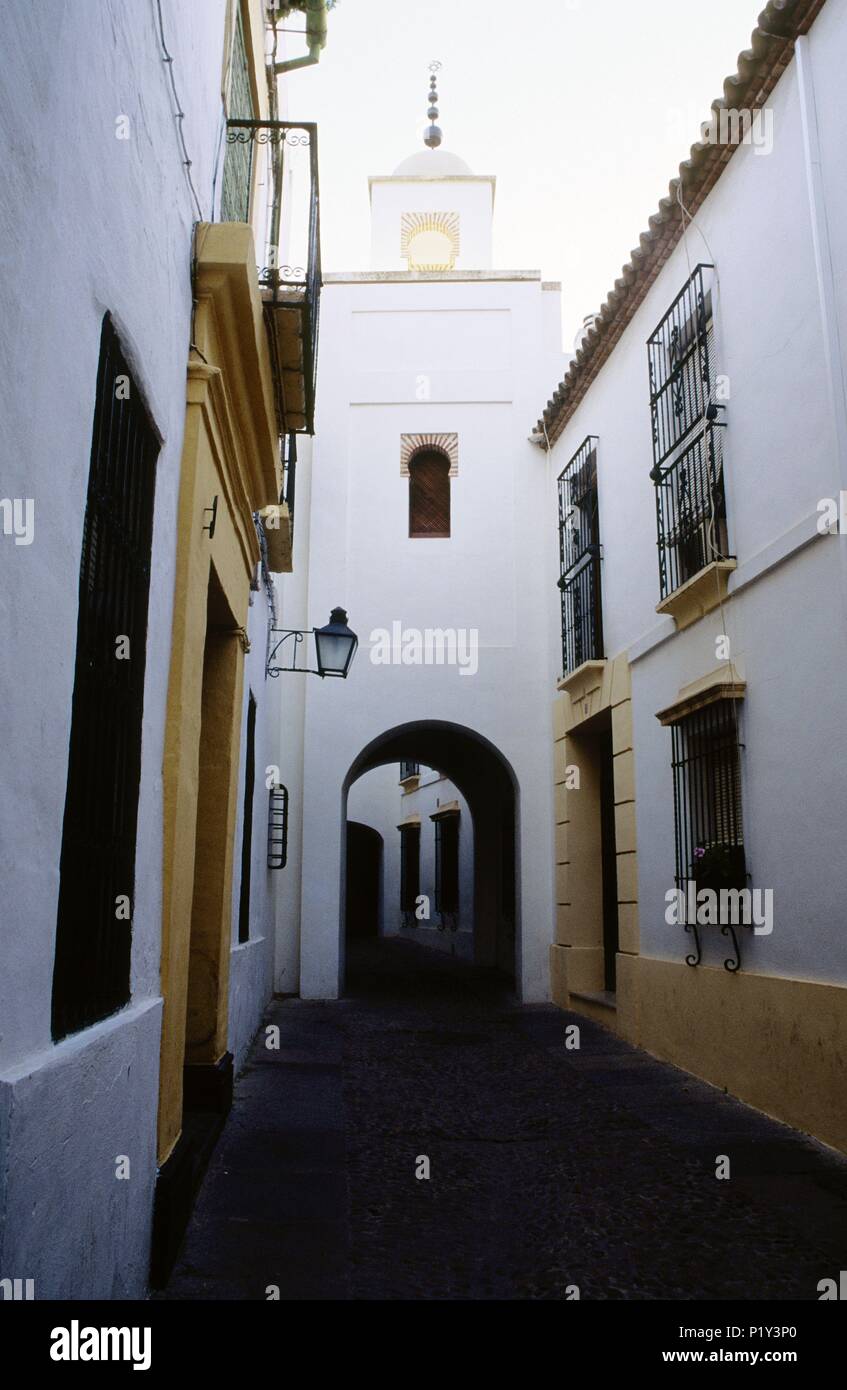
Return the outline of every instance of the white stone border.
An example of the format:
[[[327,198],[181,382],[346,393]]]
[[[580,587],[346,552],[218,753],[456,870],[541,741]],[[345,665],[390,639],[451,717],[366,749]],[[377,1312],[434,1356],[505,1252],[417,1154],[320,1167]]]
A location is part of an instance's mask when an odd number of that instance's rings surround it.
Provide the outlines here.
[[[449,477],[458,476],[458,433],[413,433],[401,435],[400,475],[408,478],[410,461],[418,452],[429,451],[441,452],[449,459]]]

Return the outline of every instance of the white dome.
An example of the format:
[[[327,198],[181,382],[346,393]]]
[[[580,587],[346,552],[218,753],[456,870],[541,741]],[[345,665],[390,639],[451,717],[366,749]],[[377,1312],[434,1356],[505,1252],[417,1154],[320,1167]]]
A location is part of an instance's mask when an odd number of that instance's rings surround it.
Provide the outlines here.
[[[421,150],[402,161],[393,172],[393,177],[404,176],[426,176],[434,178],[449,176],[472,176],[472,170],[460,157],[446,150],[438,148],[434,150]]]

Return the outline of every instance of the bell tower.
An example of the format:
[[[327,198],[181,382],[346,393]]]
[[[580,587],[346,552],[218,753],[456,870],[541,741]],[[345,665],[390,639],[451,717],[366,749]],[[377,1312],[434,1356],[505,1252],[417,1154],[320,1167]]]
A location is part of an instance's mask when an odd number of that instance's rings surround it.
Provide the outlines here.
[[[483,270],[491,267],[493,206],[496,180],[492,175],[475,175],[463,159],[442,147],[442,130],[434,123],[439,114],[436,73],[442,65],[432,62],[427,112],[429,123],[424,132],[424,148],[401,162],[390,176],[372,176],[369,181],[371,208],[371,269],[376,270],[435,274],[459,270]]]

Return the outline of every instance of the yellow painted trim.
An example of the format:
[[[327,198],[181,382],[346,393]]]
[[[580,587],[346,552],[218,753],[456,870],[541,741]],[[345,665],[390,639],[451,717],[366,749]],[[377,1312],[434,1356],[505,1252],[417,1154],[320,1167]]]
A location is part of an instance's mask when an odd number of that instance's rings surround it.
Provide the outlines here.
[[[434,821],[440,819],[460,815],[461,811],[458,800],[453,800],[439,805],[435,812],[430,814],[429,819]]]
[[[557,737],[576,729],[609,707],[613,711],[631,696],[631,679],[627,655],[623,653],[612,659],[585,662],[558,682],[557,689],[561,692],[560,709],[554,713]]]
[[[638,953],[639,945],[634,763],[632,746],[631,675],[626,653],[612,659],[585,663],[560,683],[561,694],[554,703],[555,871],[556,943],[550,959],[553,1000],[566,1006],[571,989],[583,995],[604,993],[604,970],[601,841],[600,772],[591,736],[594,718],[605,712],[611,715],[617,860],[619,947],[622,954]],[[580,770],[579,788],[567,787],[567,767],[575,764]],[[603,1016],[609,1013],[608,1006],[584,1001],[575,1006],[589,1012],[602,1008]]]
[[[727,598],[729,576],[738,567],[735,559],[714,561],[656,605],[656,613],[673,616],[678,630],[683,630],[719,606]]]
[[[630,1004],[625,1037],[655,1055],[688,1070],[769,1114],[847,1153],[847,1107],[844,1103],[847,1048],[847,988],[838,985],[714,968],[640,957],[633,961],[628,989]]]
[[[604,659],[587,661],[583,663],[572,672],[561,678],[557,684],[557,689],[569,695],[573,703],[577,704],[587,696],[592,691],[602,686],[604,674],[609,663]]]
[[[622,951],[618,953],[616,1007],[614,1014],[585,998],[585,980],[592,978],[591,963],[578,948],[556,944],[550,948],[552,1002],[600,1022],[633,1044],[717,1086],[750,1105],[847,1153],[847,1108],[844,1103],[847,1044],[847,988],[838,985],[703,966],[692,968],[681,962],[654,959]]]
[[[400,830],[410,827],[421,827],[421,818],[420,814],[410,814],[404,818],[402,822],[398,824],[396,828]]]
[[[187,370],[187,399],[181,470],[172,639],[163,771],[163,905],[161,977],[164,1000],[161,1044],[158,1153],[162,1163],[173,1149],[181,1130],[183,1066],[187,1060],[215,1063],[227,1048],[228,971],[232,931],[233,854],[243,698],[243,667],[250,581],[260,555],[252,512],[278,500],[279,466],[269,353],[258,292],[252,234],[246,224],[205,225],[198,228],[196,346]],[[213,701],[207,702],[206,763],[201,767],[204,658],[206,651],[207,598],[213,570],[220,596],[210,660]],[[198,839],[198,802],[214,776],[214,813]],[[214,538],[204,530],[215,495],[218,503]]]
[[[656,713],[656,717],[663,726],[673,725],[691,713],[709,704],[721,699],[744,699],[746,692],[746,683],[732,665],[726,665],[690,683],[680,690],[677,700],[672,705]]]
[[[234,474],[240,474],[245,493],[253,502],[253,509],[276,503],[282,487],[272,370],[256,268],[255,248],[251,229],[245,223],[200,223],[196,235],[196,292],[195,342],[207,364],[219,367],[229,409],[236,423],[233,452],[226,455],[226,464]],[[202,361],[191,365],[197,371]]]

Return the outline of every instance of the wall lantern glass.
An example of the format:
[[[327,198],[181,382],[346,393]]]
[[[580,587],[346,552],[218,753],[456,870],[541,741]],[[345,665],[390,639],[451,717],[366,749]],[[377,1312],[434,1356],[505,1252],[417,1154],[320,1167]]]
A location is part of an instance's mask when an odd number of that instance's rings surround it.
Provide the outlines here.
[[[318,674],[323,677],[330,676],[345,678],[352,662],[358,643],[358,638],[347,625],[347,614],[345,610],[336,606],[331,612],[329,624],[314,631],[317,657]]]
[[[358,645],[357,635],[348,627],[346,610],[336,606],[331,613],[329,623],[318,629],[304,630],[272,628],[269,633],[269,645],[267,667],[267,675],[275,678],[284,671],[295,671],[314,674],[324,677],[346,678]],[[314,634],[317,669],[296,666],[297,650],[309,631]],[[280,655],[285,643],[291,638],[291,664],[282,664]]]

